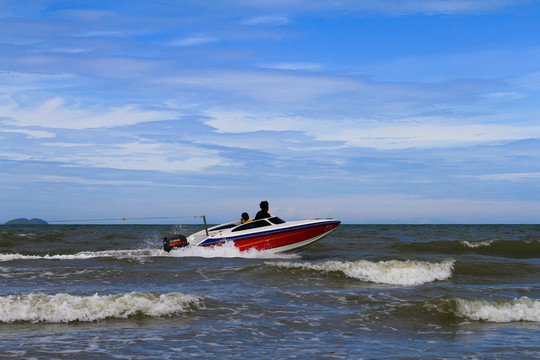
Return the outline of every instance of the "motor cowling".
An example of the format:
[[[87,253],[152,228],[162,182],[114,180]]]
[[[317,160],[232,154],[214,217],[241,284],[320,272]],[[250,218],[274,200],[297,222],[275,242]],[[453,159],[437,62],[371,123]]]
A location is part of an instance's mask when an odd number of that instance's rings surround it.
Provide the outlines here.
[[[188,246],[188,242],[186,237],[184,235],[180,234],[176,234],[166,237],[164,237],[163,242],[163,247],[164,251],[169,252],[171,249],[176,248],[180,248]]]

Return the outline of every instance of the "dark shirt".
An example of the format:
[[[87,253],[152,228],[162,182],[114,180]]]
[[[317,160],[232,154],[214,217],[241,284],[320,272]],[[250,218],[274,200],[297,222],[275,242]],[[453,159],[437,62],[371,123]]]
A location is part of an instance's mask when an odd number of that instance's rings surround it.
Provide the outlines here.
[[[267,218],[271,217],[271,216],[268,212],[264,210],[260,210],[257,214],[256,213],[255,220]]]

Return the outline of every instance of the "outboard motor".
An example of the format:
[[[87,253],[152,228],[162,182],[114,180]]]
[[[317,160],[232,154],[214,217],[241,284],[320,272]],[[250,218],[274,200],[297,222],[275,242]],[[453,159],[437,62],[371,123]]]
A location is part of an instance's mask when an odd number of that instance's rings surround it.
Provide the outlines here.
[[[179,248],[188,246],[188,242],[186,237],[183,235],[179,234],[175,234],[168,237],[164,237],[163,241],[164,251],[168,252],[172,249],[175,248]]]

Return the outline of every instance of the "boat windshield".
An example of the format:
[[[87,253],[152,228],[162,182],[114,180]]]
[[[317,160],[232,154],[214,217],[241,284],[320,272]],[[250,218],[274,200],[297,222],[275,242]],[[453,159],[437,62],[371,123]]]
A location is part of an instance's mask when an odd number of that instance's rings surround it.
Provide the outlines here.
[[[215,231],[222,230],[231,228],[236,226],[240,223],[236,222],[235,223],[231,223],[220,226],[213,227],[208,230]]]
[[[268,219],[268,220],[274,224],[282,224],[286,222],[280,218],[276,216],[274,217],[272,217]]]
[[[257,220],[241,225],[231,231],[233,232],[240,231],[257,228],[262,227],[268,226],[272,225],[269,222],[264,219],[259,219],[261,220]]]

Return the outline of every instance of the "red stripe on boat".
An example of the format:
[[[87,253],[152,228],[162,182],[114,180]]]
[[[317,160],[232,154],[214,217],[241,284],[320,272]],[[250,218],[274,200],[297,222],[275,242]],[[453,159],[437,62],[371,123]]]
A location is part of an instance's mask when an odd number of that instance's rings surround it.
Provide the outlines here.
[[[235,246],[239,248],[242,251],[253,249],[260,250],[265,250],[285,246],[310,239],[327,232],[333,229],[339,225],[339,221],[335,223],[329,223],[312,226],[302,229],[296,229],[289,231],[271,234],[271,232],[257,237],[234,241]]]

